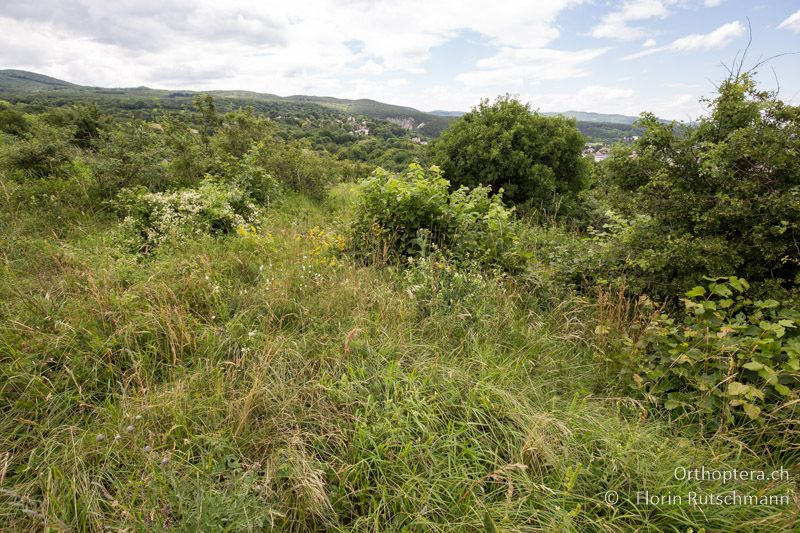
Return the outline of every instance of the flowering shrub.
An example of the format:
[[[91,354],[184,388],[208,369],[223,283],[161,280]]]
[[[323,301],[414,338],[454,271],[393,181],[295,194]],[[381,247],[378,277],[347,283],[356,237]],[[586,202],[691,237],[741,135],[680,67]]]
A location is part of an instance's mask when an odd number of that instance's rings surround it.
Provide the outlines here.
[[[759,421],[766,415],[784,420],[793,420],[800,388],[800,312],[775,300],[753,300],[747,297],[749,285],[743,278],[714,278],[707,287],[698,286],[686,293],[684,317],[679,321],[663,314],[653,321],[639,340],[628,348],[627,359],[633,363],[630,375],[634,387],[646,393],[649,398],[670,411],[698,414],[717,425],[721,425],[740,415]]]
[[[124,239],[129,247],[138,252],[147,253],[171,238],[179,241],[193,235],[208,234],[214,235],[230,233],[238,228],[250,228],[254,225],[258,210],[245,192],[235,186],[225,185],[206,179],[197,188],[157,193],[148,192],[146,188],[125,189],[118,194],[115,205],[125,217],[122,224]]]
[[[500,194],[491,196],[489,187],[461,188],[451,193],[448,182],[436,166],[426,170],[417,164],[412,164],[404,174],[390,174],[380,168],[371,176],[360,183],[360,195],[353,227],[355,250],[368,261],[382,263],[420,254],[426,244],[419,238],[422,229],[428,242],[447,252],[457,261],[476,262],[484,266],[496,266],[508,270],[520,269],[526,259],[519,246],[518,224],[513,215],[513,209],[508,209],[502,202]]]
[[[436,312],[455,312],[462,318],[477,316],[477,309],[481,303],[481,296],[489,284],[486,274],[477,268],[458,268],[439,254],[427,254],[420,257],[409,257],[408,268],[403,271],[403,281],[409,294],[417,301],[423,315],[427,316]]]

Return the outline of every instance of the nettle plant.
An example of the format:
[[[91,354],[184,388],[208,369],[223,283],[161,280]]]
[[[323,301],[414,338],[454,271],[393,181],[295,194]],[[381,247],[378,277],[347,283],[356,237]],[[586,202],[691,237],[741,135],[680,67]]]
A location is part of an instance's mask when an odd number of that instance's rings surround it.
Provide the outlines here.
[[[653,321],[635,345],[629,347],[632,364],[630,376],[633,385],[656,403],[673,412],[699,414],[713,425],[722,426],[742,416],[758,421],[775,418],[793,420],[800,388],[800,311],[775,300],[753,300],[748,297],[749,284],[743,279],[735,277],[705,278],[710,282],[706,287],[698,286],[687,292],[684,300],[685,310],[681,321],[662,314]]]
[[[254,228],[259,210],[247,193],[235,186],[219,183],[207,178],[196,187],[174,191],[153,193],[142,187],[121,190],[114,202],[115,206],[124,217],[121,228],[124,244],[135,252],[147,254],[166,241],[179,241],[204,234],[217,235],[231,233],[241,228]]]

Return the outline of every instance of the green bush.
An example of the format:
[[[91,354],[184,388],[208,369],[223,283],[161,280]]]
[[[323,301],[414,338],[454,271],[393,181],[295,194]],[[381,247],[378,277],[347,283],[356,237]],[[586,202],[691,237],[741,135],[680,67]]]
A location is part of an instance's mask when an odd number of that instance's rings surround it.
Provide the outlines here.
[[[110,200],[122,189],[143,186],[154,191],[189,185],[187,183],[172,183],[167,172],[169,152],[165,144],[165,137],[162,125],[155,123],[125,122],[112,129],[102,131],[97,142],[97,152],[92,161],[101,199]]]
[[[76,155],[77,151],[71,142],[75,134],[74,127],[58,127],[49,125],[42,118],[35,116],[30,116],[27,120],[27,130],[20,132],[18,137],[9,135],[0,140],[0,169],[8,171],[10,175],[20,180],[43,178],[60,174],[66,164]]]
[[[275,127],[269,120],[255,114],[251,108],[245,108],[228,113],[219,119],[220,124],[215,134],[211,140],[211,144],[217,153],[229,154],[234,157],[242,157],[255,144],[268,142],[273,138]]]
[[[525,257],[519,245],[518,224],[513,215],[513,210],[505,207],[501,199],[501,194],[491,195],[489,187],[477,187],[471,190],[463,187],[451,193],[448,182],[436,166],[426,170],[417,164],[412,164],[404,174],[390,174],[380,169],[360,183],[360,195],[353,226],[355,250],[370,262],[386,262],[420,254],[428,245],[434,245],[458,261],[471,262],[513,270],[523,267]]]
[[[217,235],[230,233],[240,228],[247,228],[254,225],[258,210],[246,192],[229,184],[222,184],[206,178],[194,189],[185,189],[169,192],[153,193],[142,187],[121,190],[114,203],[124,218],[122,225],[123,243],[134,251],[146,254],[168,240],[177,241],[203,234]]]
[[[453,313],[464,318],[477,316],[484,294],[491,285],[489,277],[479,269],[461,267],[450,262],[439,254],[433,253],[408,259],[408,267],[403,272],[403,283],[409,295],[414,297],[423,316],[428,316],[438,313]]]
[[[789,290],[800,286],[800,164],[800,107],[786,104],[777,99],[777,94],[758,90],[751,76],[744,74],[724,81],[710,107],[710,114],[693,125],[665,124],[649,113],[642,116],[641,124],[645,131],[631,149],[617,149],[603,164],[604,176],[597,193],[612,203],[611,207],[631,218],[641,215],[650,221],[632,226],[624,259],[634,269],[626,269],[626,273],[641,280],[646,290],[662,296],[679,295],[695,285],[702,276],[737,275],[757,284],[780,285]]]
[[[634,213],[626,215],[609,208],[600,219],[601,224],[597,227],[589,226],[584,236],[573,246],[577,249],[572,256],[557,258],[556,269],[569,281],[578,286],[602,285],[611,284],[625,287],[629,294],[648,293],[660,299],[670,297],[691,288],[698,278],[699,273],[709,273],[718,274],[733,270],[740,265],[740,260],[724,239],[717,237],[696,238],[687,234],[677,236],[663,230],[658,219],[648,214]]]
[[[44,120],[49,124],[58,127],[69,127],[73,129],[74,135],[70,142],[84,149],[88,149],[99,136],[101,131],[109,125],[110,117],[102,114],[96,105],[92,103],[87,104],[79,103],[59,108],[51,109],[42,115]]]
[[[575,196],[587,184],[589,164],[581,155],[585,141],[574,120],[558,117],[546,117],[530,110],[530,106],[509,97],[501,97],[491,104],[486,100],[451,124],[430,147],[433,162],[440,166],[451,180],[454,187],[487,185],[496,193],[503,189],[507,201],[553,214],[560,210],[562,214],[576,207]]]
[[[219,158],[215,165],[217,174],[221,180],[234,186],[245,192],[259,205],[268,206],[278,200],[280,196],[280,183],[260,165],[259,161],[268,149],[262,141],[251,146],[251,148],[239,158],[228,156]]]
[[[318,200],[323,198],[328,188],[339,180],[340,174],[339,163],[333,159],[321,155],[303,143],[295,141],[285,142],[277,141],[269,146],[269,150],[260,151],[257,161],[267,172],[278,178],[281,183],[289,189]]]
[[[685,310],[680,320],[663,314],[654,319],[637,341],[623,351],[626,382],[658,405],[671,412],[699,416],[702,421],[713,429],[736,424],[748,419],[758,422],[770,422],[776,431],[798,423],[796,405],[800,392],[800,313],[789,304],[771,300],[754,300],[749,297],[749,284],[740,277],[714,278],[706,287],[698,286],[687,292],[684,300]]]
[[[0,100],[0,132],[19,136],[24,134],[28,129],[29,125],[28,120],[24,114],[7,102]]]

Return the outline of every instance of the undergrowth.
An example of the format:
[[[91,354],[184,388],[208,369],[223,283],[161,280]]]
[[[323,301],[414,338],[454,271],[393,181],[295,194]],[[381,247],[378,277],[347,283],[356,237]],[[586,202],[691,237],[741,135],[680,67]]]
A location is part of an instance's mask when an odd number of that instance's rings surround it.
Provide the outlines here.
[[[605,363],[625,336],[637,338],[636,321],[651,308],[619,298],[580,295],[535,270],[517,275],[454,266],[434,253],[416,258],[411,266],[366,266],[346,255],[342,228],[348,227],[350,187],[341,186],[322,205],[289,192],[280,209],[261,212],[256,229],[222,235],[190,233],[182,241],[162,240],[158,253],[143,258],[126,250],[111,236],[118,223],[103,215],[64,210],[52,221],[1,194],[0,289],[0,522],[3,530],[144,531],[703,531],[790,531],[797,517],[796,467],[727,431],[709,437],[693,426],[675,424],[634,397],[620,396]],[[650,505],[636,494],[726,493],[731,491],[789,498],[760,505]],[[676,467],[720,470],[795,468],[789,481],[678,480]]]

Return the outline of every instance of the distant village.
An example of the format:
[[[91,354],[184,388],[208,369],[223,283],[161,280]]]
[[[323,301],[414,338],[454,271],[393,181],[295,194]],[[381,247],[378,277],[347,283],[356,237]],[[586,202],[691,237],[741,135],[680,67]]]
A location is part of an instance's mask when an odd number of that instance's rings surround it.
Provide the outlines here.
[[[597,162],[605,160],[610,154],[610,146],[602,143],[587,143],[581,152],[584,157],[591,157]],[[360,120],[353,116],[348,116],[346,123],[350,126],[350,135],[361,136],[370,136],[370,129],[365,119]],[[418,130],[426,125],[424,122],[417,125],[414,124],[414,120],[409,117],[389,117],[384,119],[399,126],[409,131]],[[626,143],[632,143],[640,139],[639,134],[622,137],[621,142]],[[424,140],[421,136],[415,136],[410,139],[412,143],[420,145],[427,145],[428,141]],[[337,122],[342,123],[338,119]]]
[[[594,161],[599,162],[604,160],[609,156],[610,148],[604,144],[594,143],[590,143],[585,146],[581,154],[586,157],[593,157]],[[630,136],[626,136],[622,138],[622,142],[627,143],[632,143],[638,140],[641,136],[635,135]]]
[[[370,130],[365,119],[359,122],[354,116],[350,116],[347,118],[347,122],[353,129],[349,132],[353,135],[362,136],[370,136]],[[425,125],[425,121],[415,125],[413,119],[409,117],[402,118],[390,117],[385,119],[387,121],[395,124],[409,131],[422,129]],[[420,136],[416,136],[410,139],[413,144],[426,145],[429,143]]]

